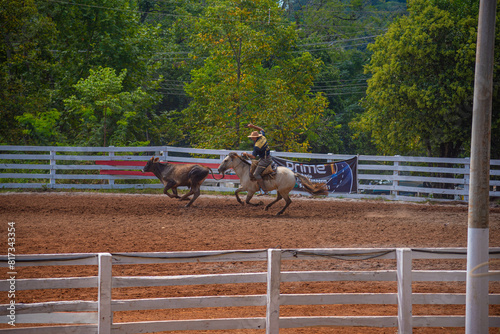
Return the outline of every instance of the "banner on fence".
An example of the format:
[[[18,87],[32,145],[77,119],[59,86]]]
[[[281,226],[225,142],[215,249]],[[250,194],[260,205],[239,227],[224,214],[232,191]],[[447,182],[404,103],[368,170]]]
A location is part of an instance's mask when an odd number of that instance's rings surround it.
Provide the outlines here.
[[[357,157],[347,160],[328,163],[301,163],[276,157],[272,157],[274,162],[279,166],[283,166],[288,168],[295,172],[306,176],[310,178],[312,182],[324,182],[327,184],[329,192],[334,193],[348,193],[357,192]],[[294,190],[305,191],[298,180]]]

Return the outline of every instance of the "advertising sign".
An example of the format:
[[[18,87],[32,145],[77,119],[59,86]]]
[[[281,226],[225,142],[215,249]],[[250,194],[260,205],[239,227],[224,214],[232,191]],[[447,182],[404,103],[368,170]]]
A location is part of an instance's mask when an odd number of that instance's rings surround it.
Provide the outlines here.
[[[327,184],[329,192],[334,193],[348,193],[357,192],[357,177],[356,173],[357,169],[357,157],[347,160],[328,163],[303,163],[284,159],[276,157],[272,157],[273,161],[279,166],[283,166],[292,170],[293,172],[301,174],[310,178],[312,182],[322,183],[323,182]],[[294,190],[304,191],[298,179]]]

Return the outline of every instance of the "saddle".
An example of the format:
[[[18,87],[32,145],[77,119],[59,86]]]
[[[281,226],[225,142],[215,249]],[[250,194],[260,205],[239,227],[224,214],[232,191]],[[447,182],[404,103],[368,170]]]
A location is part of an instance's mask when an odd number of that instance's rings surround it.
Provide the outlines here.
[[[276,175],[277,170],[277,166],[275,162],[274,161],[269,165],[268,165],[261,175],[264,180],[273,179]],[[252,181],[256,181],[255,177],[253,175],[258,165],[259,160],[252,160],[251,166],[250,169],[250,180]]]

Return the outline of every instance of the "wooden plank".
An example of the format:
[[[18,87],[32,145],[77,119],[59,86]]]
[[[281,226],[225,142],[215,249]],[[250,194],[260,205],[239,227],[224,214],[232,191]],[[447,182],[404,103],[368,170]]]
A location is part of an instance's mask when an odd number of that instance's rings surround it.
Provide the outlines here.
[[[294,271],[292,272],[282,272],[281,277],[283,282],[312,282],[325,281],[323,282],[332,281],[396,281],[396,271],[371,271],[373,272],[365,271]]]
[[[266,260],[266,250],[258,249],[254,250],[239,250],[217,251],[194,251],[172,252],[146,252],[124,253],[113,253],[113,264],[149,264],[172,263],[186,263],[209,262],[225,262],[248,261],[262,261]]]
[[[46,313],[24,314],[16,315],[16,324],[96,324],[98,319],[97,312],[66,312],[62,313]]]
[[[0,164],[0,169],[40,169],[44,170],[49,169],[51,168],[50,164],[26,164],[2,163],[4,164]]]
[[[349,304],[397,304],[397,294],[393,293],[374,294],[370,293],[348,293],[344,294],[338,293],[330,293],[326,294],[280,294],[280,305],[326,305]]]
[[[148,172],[144,173],[141,171],[136,171],[116,170],[100,170],[100,174],[103,175],[109,175],[132,176],[139,176],[139,178],[134,178],[137,179],[149,179],[153,178],[156,179],[156,176],[152,173]],[[240,178],[236,175],[234,175],[229,174],[224,176],[224,179],[237,180]],[[219,173],[214,173],[216,178],[218,179],[222,177],[222,175],[217,174]],[[208,174],[207,179],[216,179],[211,175],[213,174]],[[89,179],[93,179],[90,176]]]
[[[97,325],[71,325],[69,326],[50,326],[38,327],[16,328],[0,329],[0,332],[4,332],[10,334],[48,334],[46,333],[55,334],[98,334]]]
[[[143,161],[133,161],[111,160],[104,160],[102,161],[96,161],[95,163],[99,165],[120,166],[134,166],[143,167],[147,164],[147,160]],[[203,164],[203,165],[212,169],[217,169],[220,164],[219,160],[218,162],[214,162]],[[170,161],[161,161],[162,163],[166,162],[174,164],[184,164],[184,162]]]
[[[301,248],[297,249],[286,249],[282,250],[282,260],[324,260],[331,259],[354,260],[373,259],[371,258],[384,259],[396,259],[394,248]]]
[[[0,159],[11,160],[49,160],[51,159],[51,155],[49,154],[0,154]]]
[[[415,259],[467,259],[467,247],[452,247],[450,248],[412,248],[412,258]],[[493,248],[489,250],[496,251]],[[500,248],[497,249],[500,251]]]
[[[42,179],[48,179],[52,176],[49,174],[40,174],[32,173],[34,174],[28,173],[2,173],[1,172],[0,177],[5,178],[19,178]]]
[[[0,183],[0,188],[9,189],[37,189],[47,185],[46,183]],[[0,176],[1,178],[1,174]]]
[[[466,270],[454,271],[449,271],[427,270],[413,270],[413,281],[427,282],[431,281],[448,282],[466,282]]]
[[[15,303],[16,311],[16,315],[21,314],[48,313],[55,312],[82,312],[97,311],[97,302],[93,301],[77,300],[72,301],[43,302],[37,303]],[[0,316],[3,316],[9,314],[9,311],[7,310],[8,304],[0,305]]]
[[[157,298],[153,299],[139,299],[117,300],[112,300],[112,308],[113,312],[122,311],[141,310],[164,309],[200,308],[215,307],[231,307],[254,306],[266,306],[266,295],[243,295],[241,296],[208,296],[186,297]]]
[[[168,331],[181,331],[190,330],[194,331],[211,330],[253,329],[265,329],[265,318],[230,318],[228,319],[207,319],[185,320],[155,321],[150,321],[131,323],[115,323],[112,327],[112,333],[126,334],[155,332]]]
[[[266,283],[266,273],[239,273],[235,274],[203,275],[161,276],[152,276],[130,277],[113,277],[113,288],[134,287],[168,286],[179,285],[193,285],[216,284],[228,284],[251,283]]]
[[[439,163],[460,164],[465,164],[469,162],[469,158],[450,158],[428,157],[402,156],[383,156],[363,155],[359,155],[359,161],[385,161],[389,162],[398,161],[402,162],[427,163]]]
[[[59,254],[16,254],[16,267],[32,266],[75,265],[97,265],[97,253],[61,253]],[[0,267],[8,267],[8,255],[0,255]]]
[[[459,305],[465,305],[465,294],[458,294],[440,293],[436,294],[428,293],[414,293],[412,296],[412,304],[425,304],[436,305],[440,304]],[[495,299],[490,296],[490,301]]]
[[[310,317],[284,317],[280,318],[280,328],[290,328],[313,327],[391,327],[397,327],[397,316],[312,316]]]
[[[374,165],[358,164],[358,171],[363,171],[367,170],[370,171],[374,170],[387,171],[414,172],[431,173],[442,173],[457,174],[461,175],[466,174],[468,170],[464,168],[456,168],[434,167],[407,166],[379,165]]]
[[[446,316],[413,316],[413,323],[414,327],[465,327],[465,316],[456,316],[448,315]]]
[[[96,276],[92,277],[79,277],[57,278],[48,278],[26,279],[16,279],[16,290],[27,290],[50,289],[57,289],[80,288],[94,288],[98,286],[98,281]],[[9,282],[6,280],[2,280],[0,283],[0,291],[9,291]]]

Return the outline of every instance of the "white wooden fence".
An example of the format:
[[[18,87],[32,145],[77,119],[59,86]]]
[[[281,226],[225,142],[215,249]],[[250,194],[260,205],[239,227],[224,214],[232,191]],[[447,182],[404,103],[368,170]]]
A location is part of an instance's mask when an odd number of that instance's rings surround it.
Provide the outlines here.
[[[140,165],[153,155],[160,156],[161,161],[199,163],[207,165],[217,172],[216,168],[229,151],[221,150],[182,148],[166,146],[152,147],[41,147],[19,146],[0,146],[0,188],[92,189],[161,188],[161,184],[152,176],[139,175]],[[357,198],[383,197],[398,200],[426,200],[430,198],[444,197],[454,200],[468,200],[469,172],[469,159],[389,156],[379,156],[359,155],[357,175],[358,189],[357,194],[342,194],[332,193],[331,196]],[[274,156],[295,160],[306,159],[322,162],[329,162],[353,158],[349,155],[290,153],[288,152],[273,152]],[[215,191],[232,192],[239,182],[236,178],[230,176],[222,181],[206,180],[202,189]],[[490,197],[500,197],[500,160],[490,160]]]
[[[395,327],[400,334],[411,333],[414,327],[464,327],[465,315],[413,315],[411,306],[421,304],[442,304],[465,305],[465,293],[412,293],[412,282],[446,282],[450,284],[466,281],[466,270],[437,270],[434,265],[432,270],[414,270],[412,261],[422,259],[466,260],[466,248],[411,249],[405,248],[382,248],[377,249],[286,249],[141,253],[119,253],[20,255],[15,256],[15,267],[44,266],[98,266],[98,276],[55,278],[17,278],[12,282],[5,280],[0,281],[0,291],[54,289],[99,288],[94,300],[78,300],[51,302],[21,303],[0,305],[0,314],[3,326],[0,330],[26,334],[49,333],[140,333],[164,331],[258,329],[275,334],[282,328],[357,326],[386,328]],[[190,285],[243,284],[258,283],[267,284],[267,293],[260,295],[237,295],[135,299],[112,299],[112,289],[135,287],[183,286]],[[113,321],[113,312],[143,310],[206,308],[229,308],[242,306],[265,307],[261,317],[243,318],[222,318],[179,320],[164,320],[118,323]],[[193,263],[198,264],[221,263],[218,268],[230,267],[235,263],[247,262],[267,264],[267,272],[237,272],[220,274],[153,276],[113,276],[112,268],[123,265],[136,266],[151,264]],[[381,281],[397,282],[397,293],[314,293],[298,294],[281,292],[280,283],[295,282],[330,282],[347,281],[364,282]],[[341,305],[346,304],[387,304],[397,305],[397,315],[385,316],[362,315],[344,316],[280,316],[280,306],[311,305]],[[348,262],[348,270],[284,271],[281,267],[295,268],[299,265],[296,261],[313,260]],[[358,270],[354,263],[368,263],[387,259],[390,270]],[[489,316],[489,327],[500,327],[500,316]],[[489,271],[490,282],[500,281],[500,271]],[[490,248],[490,259],[500,259],[500,248]],[[500,294],[489,294],[489,304],[500,304]],[[8,267],[8,256],[0,256],[1,267]],[[45,326],[21,328],[18,324],[45,324]],[[12,320],[17,326],[5,325]],[[331,268],[331,262],[327,262],[324,268]]]

